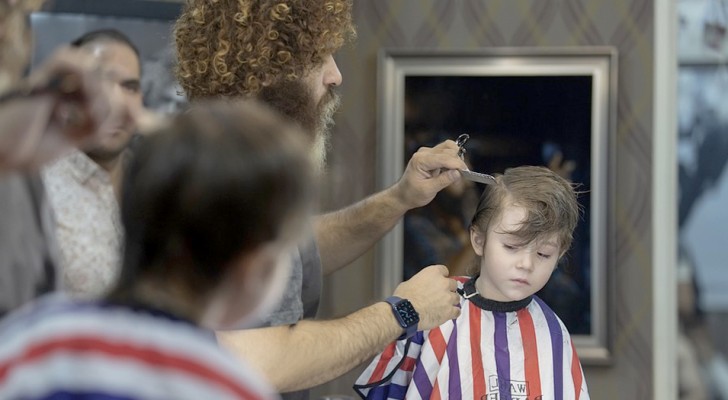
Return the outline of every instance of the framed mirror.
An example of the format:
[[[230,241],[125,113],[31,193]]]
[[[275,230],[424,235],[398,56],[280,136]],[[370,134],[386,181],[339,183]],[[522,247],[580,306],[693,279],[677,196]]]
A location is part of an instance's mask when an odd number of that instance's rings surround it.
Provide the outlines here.
[[[411,155],[421,146],[431,146],[464,133],[469,133],[466,162],[476,172],[497,173],[518,165],[546,165],[579,186],[583,215],[574,233],[574,242],[545,287],[537,293],[561,318],[571,333],[583,364],[601,364],[610,362],[610,330],[613,325],[611,249],[613,245],[613,154],[616,116],[617,52],[612,47],[584,48],[500,48],[483,51],[432,51],[412,49],[385,49],[380,53],[378,76],[379,92],[378,185],[385,188],[400,178]],[[382,296],[393,291],[395,286],[429,264],[446,264],[454,275],[472,275],[476,260],[470,245],[468,227],[483,186],[462,182],[442,191],[428,206],[408,212],[404,219],[378,246],[377,294]]]

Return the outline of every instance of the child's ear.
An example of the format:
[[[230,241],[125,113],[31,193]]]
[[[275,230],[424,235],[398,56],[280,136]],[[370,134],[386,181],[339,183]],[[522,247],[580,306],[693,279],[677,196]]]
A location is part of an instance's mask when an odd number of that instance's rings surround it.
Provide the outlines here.
[[[484,252],[484,247],[486,235],[477,228],[471,226],[470,230],[470,234],[471,244],[474,251],[478,256],[482,256]]]

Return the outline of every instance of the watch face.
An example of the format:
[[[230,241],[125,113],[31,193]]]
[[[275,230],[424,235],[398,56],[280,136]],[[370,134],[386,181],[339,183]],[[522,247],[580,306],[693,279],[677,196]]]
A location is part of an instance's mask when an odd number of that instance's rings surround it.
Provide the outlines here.
[[[401,321],[403,327],[407,327],[415,325],[419,322],[419,316],[412,305],[409,301],[402,301],[396,305],[397,312],[400,317]]]

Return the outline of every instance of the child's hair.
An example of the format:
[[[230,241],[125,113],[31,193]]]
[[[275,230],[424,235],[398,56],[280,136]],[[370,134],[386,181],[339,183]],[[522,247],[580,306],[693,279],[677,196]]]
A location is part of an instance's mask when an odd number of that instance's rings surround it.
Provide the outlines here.
[[[497,222],[505,206],[514,205],[522,207],[528,212],[526,218],[517,230],[509,233],[521,239],[523,244],[543,239],[548,235],[556,234],[562,253],[571,246],[573,231],[578,221],[580,211],[575,190],[572,184],[548,168],[535,166],[522,166],[508,169],[501,175],[496,175],[496,184],[487,185],[481,197],[471,223],[471,228],[486,233],[493,223]]]
[[[172,276],[194,286],[202,297],[225,278],[226,267],[237,257],[266,243],[281,239],[294,239],[301,231],[313,205],[316,191],[315,176],[300,133],[294,128],[282,122],[277,115],[265,107],[249,101],[202,102],[185,113],[175,116],[167,126],[147,135],[136,150],[125,173],[121,211],[126,236],[121,280],[112,296],[118,299],[127,298],[137,281],[143,278]]]

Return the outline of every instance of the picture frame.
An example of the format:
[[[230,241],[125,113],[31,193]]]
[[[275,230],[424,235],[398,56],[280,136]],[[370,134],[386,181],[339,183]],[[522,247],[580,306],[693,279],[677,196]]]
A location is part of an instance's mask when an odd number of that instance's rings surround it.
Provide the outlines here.
[[[179,111],[185,107],[186,100],[173,74],[175,59],[172,30],[174,22],[182,10],[182,4],[168,1],[138,0],[129,0],[121,2],[90,0],[54,0],[46,2],[41,10],[31,14],[30,21],[34,36],[34,49],[32,59],[32,67],[38,66],[58,47],[68,44],[85,33],[95,30],[113,28],[126,35],[139,51],[141,67],[141,86],[145,106],[154,111],[168,113]]]
[[[611,360],[611,330],[614,325],[612,248],[614,244],[613,181],[617,86],[617,52],[614,47],[565,48],[498,48],[481,50],[382,49],[378,62],[378,187],[389,187],[400,178],[411,155],[421,146],[430,147],[464,133],[471,135],[466,148],[471,170],[496,174],[516,165],[557,163],[560,173],[569,165],[580,195],[579,200],[584,209],[575,233],[574,244],[565,257],[566,266],[559,266],[544,289],[538,293],[557,313],[570,331],[583,364],[608,364]],[[421,255],[445,254],[454,242],[464,252],[471,250],[467,228],[482,187],[475,186],[475,197],[439,193],[433,202],[421,210],[412,210],[377,246],[376,294],[380,297],[393,292],[398,284],[416,272],[411,265],[421,268],[434,263],[446,264],[462,257],[444,256],[439,259]],[[449,226],[460,226],[451,232]],[[429,246],[425,251],[416,246]],[[439,217],[444,211],[446,220]],[[476,263],[472,252],[471,263]]]

